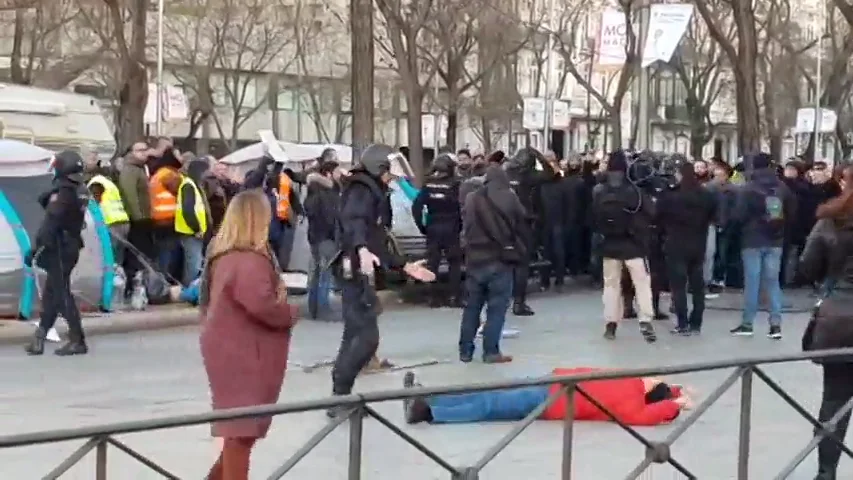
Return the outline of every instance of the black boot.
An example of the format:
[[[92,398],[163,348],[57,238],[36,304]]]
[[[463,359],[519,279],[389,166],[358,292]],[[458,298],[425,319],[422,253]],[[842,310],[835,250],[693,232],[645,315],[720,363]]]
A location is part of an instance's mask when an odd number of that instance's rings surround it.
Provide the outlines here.
[[[536,314],[529,305],[522,301],[515,301],[512,308],[512,313],[517,316],[532,316]]]
[[[76,339],[76,340],[72,338],[66,343],[61,347],[57,349],[54,353],[58,356],[64,356],[83,355],[88,353],[88,348],[84,339]]]
[[[41,327],[38,327],[35,332],[29,344],[25,346],[25,352],[29,355],[33,356],[38,355],[42,355],[44,352],[44,348],[46,333]]]

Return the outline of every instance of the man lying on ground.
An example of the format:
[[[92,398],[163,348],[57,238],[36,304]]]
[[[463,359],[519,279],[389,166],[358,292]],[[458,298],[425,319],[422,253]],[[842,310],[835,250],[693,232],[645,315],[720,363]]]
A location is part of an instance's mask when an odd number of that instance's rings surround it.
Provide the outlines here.
[[[531,413],[562,385],[548,385],[462,394],[409,399],[404,402],[404,410],[407,423],[462,423],[521,420]],[[633,378],[587,381],[578,383],[581,388],[624,424],[635,426],[652,426],[668,423],[677,418],[681,411],[691,407],[691,402],[681,386],[666,383],[658,378]],[[583,396],[574,392],[575,420],[610,421],[611,417],[598,408]],[[565,418],[568,400],[564,394],[543,412],[539,419],[546,420],[559,420]],[[553,375],[571,375],[595,372],[603,369],[590,368],[558,369],[553,370]],[[404,379],[404,388],[419,386],[413,372],[407,372]]]

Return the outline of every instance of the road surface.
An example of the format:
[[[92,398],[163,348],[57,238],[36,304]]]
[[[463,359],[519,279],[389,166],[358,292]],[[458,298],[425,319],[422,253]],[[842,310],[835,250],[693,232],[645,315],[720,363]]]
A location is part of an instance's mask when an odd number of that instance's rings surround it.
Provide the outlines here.
[[[401,364],[437,358],[447,362],[418,370],[425,384],[460,383],[541,374],[556,366],[647,366],[797,351],[806,314],[792,314],[785,316],[785,339],[777,343],[757,334],[753,339],[731,338],[726,332],[739,319],[734,312],[708,311],[702,338],[673,338],[661,327],[659,343],[646,346],[632,324],[623,327],[616,342],[601,339],[600,296],[588,290],[557,297],[537,298],[531,303],[538,315],[531,318],[509,317],[509,324],[522,330],[519,338],[504,341],[503,350],[517,359],[511,364],[497,366],[455,363],[459,311],[416,308],[390,312],[382,319],[382,354]],[[205,411],[209,408],[207,384],[198,351],[195,329],[96,337],[92,341],[92,355],[62,360],[52,355],[27,359],[19,348],[0,347],[3,389],[0,398],[0,427],[5,434]],[[736,386],[675,444],[673,455],[702,479],[735,479],[739,390]],[[809,440],[810,427],[756,378],[753,418],[751,478],[769,479]],[[582,423],[576,428],[574,477],[583,480],[621,479],[642,459],[643,448],[614,424]],[[485,469],[481,479],[559,479],[561,430],[560,422],[536,422]],[[184,479],[202,479],[215,452],[207,426],[123,436],[121,440]],[[450,476],[373,420],[365,422],[364,479],[446,479]],[[471,464],[512,427],[504,424],[404,427],[455,465]],[[252,478],[265,478],[327,421],[321,412],[276,417],[269,437],[255,451]],[[0,450],[1,478],[29,480],[40,478],[83,442]],[[347,427],[339,428],[285,478],[334,480],[346,478]],[[341,330],[340,324],[302,322],[293,336],[291,359],[302,364],[321,361],[334,355]],[[809,409],[815,412],[820,390],[819,369],[810,363],[770,366],[766,370]],[[327,368],[308,374],[295,367],[288,372],[282,396],[283,401],[321,397],[329,394],[330,382]],[[109,450],[109,478],[128,480],[159,478],[117,450]],[[725,377],[727,372],[709,372],[674,379],[697,389],[699,400]],[[364,391],[399,387],[403,372],[363,376],[356,387]],[[63,478],[92,480],[94,455]],[[682,478],[670,466],[655,466],[643,478],[666,479]],[[378,404],[377,409],[402,425],[400,404]],[[814,454],[791,479],[813,479]],[[663,439],[670,427],[643,428],[650,437]],[[843,460],[840,479],[853,477],[851,461]],[[767,320],[761,315],[756,328],[762,334]]]

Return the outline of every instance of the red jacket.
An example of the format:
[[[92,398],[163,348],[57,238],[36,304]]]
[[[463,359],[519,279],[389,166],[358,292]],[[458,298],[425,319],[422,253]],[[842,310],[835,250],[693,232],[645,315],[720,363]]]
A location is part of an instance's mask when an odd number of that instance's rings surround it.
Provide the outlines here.
[[[646,405],[644,384],[641,378],[620,379],[579,382],[579,386],[621,421],[629,425],[640,426],[652,426],[670,422],[678,416],[680,409],[677,403],[672,400],[666,400]],[[609,417],[576,391],[575,396],[575,420],[610,421]],[[545,420],[558,420],[565,418],[567,407],[567,399],[565,395],[553,403],[540,417]],[[558,368],[553,371],[553,375],[570,375],[594,372],[603,369],[589,368],[580,368],[566,369]],[[563,387],[560,385],[553,385],[550,389],[552,393]],[[680,396],[680,389],[673,388],[673,395]]]

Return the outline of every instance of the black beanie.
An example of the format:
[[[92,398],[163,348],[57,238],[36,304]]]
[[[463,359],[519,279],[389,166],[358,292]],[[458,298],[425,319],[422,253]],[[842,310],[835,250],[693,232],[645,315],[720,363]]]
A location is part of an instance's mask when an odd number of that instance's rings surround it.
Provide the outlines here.
[[[607,171],[612,172],[627,172],[628,166],[628,161],[626,157],[626,152],[622,149],[611,152],[608,157],[607,167]]]

